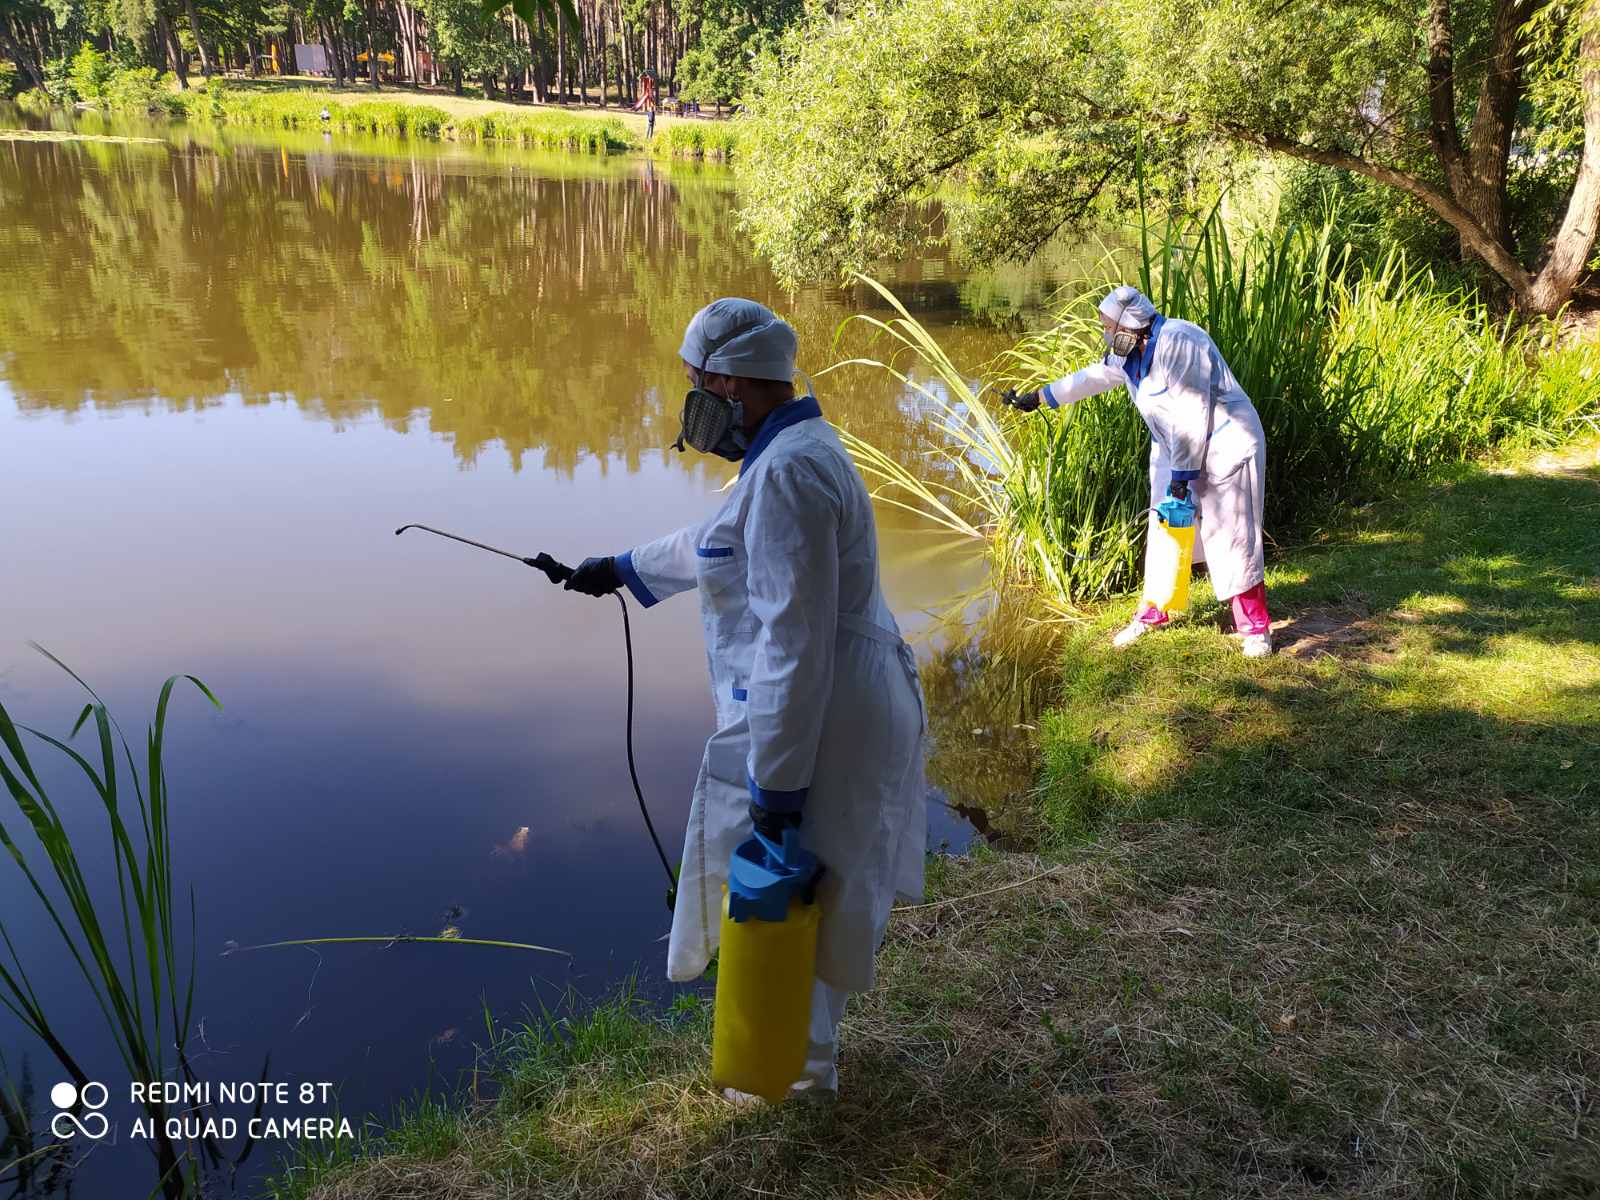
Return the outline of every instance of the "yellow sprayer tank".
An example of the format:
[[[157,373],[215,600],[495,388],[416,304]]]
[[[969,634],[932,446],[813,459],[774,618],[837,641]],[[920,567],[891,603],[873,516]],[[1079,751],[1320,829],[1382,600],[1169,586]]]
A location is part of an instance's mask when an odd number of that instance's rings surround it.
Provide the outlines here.
[[[813,895],[820,869],[814,856],[798,847],[798,832],[786,830],[782,849],[758,834],[740,845],[731,857],[729,886],[724,895],[714,1015],[712,1073],[715,1085],[753,1094],[775,1103],[782,1101],[805,1068],[820,912]]]
[[[1145,570],[1143,601],[1170,615],[1188,611],[1195,531],[1194,523],[1195,511],[1191,502],[1170,497],[1151,512]]]

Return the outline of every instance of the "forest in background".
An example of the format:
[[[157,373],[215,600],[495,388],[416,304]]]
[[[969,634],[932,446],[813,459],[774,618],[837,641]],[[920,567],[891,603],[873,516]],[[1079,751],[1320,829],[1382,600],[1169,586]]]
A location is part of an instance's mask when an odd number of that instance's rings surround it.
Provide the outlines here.
[[[0,93],[37,89],[59,101],[81,99],[74,84],[74,63],[86,48],[103,58],[105,72],[169,73],[178,89],[220,74],[289,75],[320,69],[338,85],[364,82],[377,89],[390,84],[445,87],[458,92],[471,82],[488,97],[556,103],[633,104],[639,100],[641,79],[648,72],[669,95],[720,107],[739,99],[753,57],[765,51],[801,12],[801,0],[577,0],[498,9],[475,0],[5,0],[0,5]]]

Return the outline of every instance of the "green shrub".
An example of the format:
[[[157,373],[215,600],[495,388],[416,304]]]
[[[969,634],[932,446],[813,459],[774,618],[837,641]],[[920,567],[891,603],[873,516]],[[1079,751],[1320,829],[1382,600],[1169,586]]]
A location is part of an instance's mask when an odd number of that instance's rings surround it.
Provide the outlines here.
[[[152,67],[137,67],[117,70],[112,77],[106,90],[106,105],[115,110],[176,113],[181,114],[184,110],[174,103],[173,77],[170,73],[160,74]]]
[[[75,98],[70,80],[72,61],[68,56],[63,55],[45,61],[43,66],[44,78],[44,90],[52,99],[52,103],[72,102]]]
[[[0,97],[11,98],[20,90],[20,74],[16,64],[9,60],[0,60]]]
[[[73,98],[83,102],[104,106],[107,102],[109,89],[114,73],[114,65],[110,58],[85,42],[72,58],[67,76],[67,83]]]
[[[700,157],[704,151],[704,133],[701,125],[673,123],[664,131],[665,135],[659,142],[670,155],[686,157]]]
[[[41,115],[47,112],[55,103],[54,98],[45,90],[38,88],[31,88],[20,93],[14,100],[18,107],[28,112]]]
[[[654,148],[656,152],[676,157],[731,159],[737,151],[738,135],[736,127],[730,122],[709,122],[683,120],[670,123],[655,140]]]
[[[717,158],[726,160],[732,157],[736,151],[739,139],[736,129],[731,123],[718,123],[707,130],[704,139],[705,153],[707,157]]]

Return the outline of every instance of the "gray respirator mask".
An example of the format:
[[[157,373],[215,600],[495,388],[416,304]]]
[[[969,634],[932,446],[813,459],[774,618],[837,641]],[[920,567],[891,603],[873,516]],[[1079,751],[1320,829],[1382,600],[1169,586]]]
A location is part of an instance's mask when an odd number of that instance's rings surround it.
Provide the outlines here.
[[[687,392],[681,417],[681,431],[673,446],[681,452],[686,445],[702,453],[713,454],[733,462],[741,461],[748,447],[749,439],[744,429],[744,414],[741,402],[714,393],[704,386],[707,363],[716,352],[764,322],[757,322],[734,328],[720,338],[714,346],[707,347],[698,372],[698,383]]]
[[[681,452],[688,446],[702,453],[713,454],[730,461],[740,461],[748,448],[742,403],[719,395],[700,385],[690,389],[686,395],[681,418],[681,432],[673,447]]]
[[[1149,333],[1149,327],[1138,329],[1131,329],[1120,328],[1128,310],[1137,298],[1137,293],[1128,288],[1128,295],[1117,315],[1117,328],[1109,333],[1103,331],[1103,336],[1111,356],[1118,360],[1124,360],[1138,349]]]
[[[1103,335],[1111,355],[1119,359],[1124,359],[1136,350],[1148,331],[1144,330],[1127,330],[1119,328],[1115,332]]]

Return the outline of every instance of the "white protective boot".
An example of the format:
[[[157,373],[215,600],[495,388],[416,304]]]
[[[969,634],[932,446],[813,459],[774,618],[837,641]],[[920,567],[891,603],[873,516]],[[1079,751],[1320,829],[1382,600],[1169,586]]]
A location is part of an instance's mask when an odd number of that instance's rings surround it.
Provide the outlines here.
[[[1270,656],[1273,652],[1273,647],[1270,630],[1259,633],[1244,635],[1242,641],[1242,654],[1248,658],[1260,658]]]
[[[1171,621],[1155,623],[1146,622],[1138,614],[1112,638],[1113,647],[1120,650],[1130,646],[1141,637],[1151,631],[1163,628]]]

